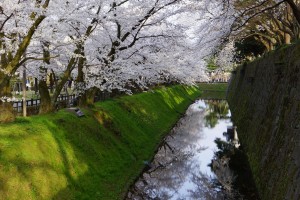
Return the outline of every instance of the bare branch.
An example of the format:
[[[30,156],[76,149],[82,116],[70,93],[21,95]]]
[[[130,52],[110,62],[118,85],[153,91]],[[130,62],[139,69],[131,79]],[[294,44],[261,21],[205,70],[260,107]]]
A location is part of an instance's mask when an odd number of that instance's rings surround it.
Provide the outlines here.
[[[13,15],[14,14],[10,14],[3,22],[1,26],[0,25],[0,30],[1,32],[3,28],[6,23]]]

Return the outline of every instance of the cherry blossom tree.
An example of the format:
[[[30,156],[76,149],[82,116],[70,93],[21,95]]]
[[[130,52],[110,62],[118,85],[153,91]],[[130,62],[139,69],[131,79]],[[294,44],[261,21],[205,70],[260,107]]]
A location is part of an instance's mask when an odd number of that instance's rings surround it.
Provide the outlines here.
[[[87,70],[86,79],[86,88],[98,88],[101,90],[128,90],[125,86],[132,82],[138,87],[145,87],[151,82],[158,83],[173,80],[182,83],[187,83],[191,84],[205,79],[203,58],[211,54],[217,46],[219,46],[224,36],[230,29],[230,24],[234,20],[230,18],[230,14],[227,14],[225,19],[219,16],[220,10],[224,13],[231,13],[223,9],[225,5],[216,1],[211,2],[207,1],[200,2],[196,1],[168,1],[126,2],[126,4],[115,9],[116,14],[112,12],[110,17],[103,26],[103,29],[98,32],[103,40],[109,41],[106,43],[102,43],[90,54],[91,56],[93,52],[97,54],[88,59],[89,65],[89,70]],[[209,12],[208,7],[213,8]],[[135,13],[134,17],[129,13]],[[200,28],[195,29],[196,25]],[[88,48],[90,51],[94,48]]]
[[[50,95],[45,78],[48,74],[41,75],[39,79],[39,88],[41,99],[40,113],[45,113],[54,111],[57,99],[68,80],[69,80],[74,69],[78,68],[79,71],[78,82],[81,76],[80,72],[85,62],[85,43],[86,41],[100,23],[100,15],[103,5],[97,1],[80,2],[76,1],[69,1],[60,5],[60,12],[57,12],[54,7],[45,22],[44,26],[40,28],[40,34],[36,41],[42,41],[38,48],[42,49],[43,52],[48,52],[53,58],[49,60],[44,59],[40,62],[36,62],[32,65],[33,69],[38,69],[42,66],[44,72],[51,71],[53,75],[58,77],[58,80],[55,80],[55,86],[53,95]],[[33,52],[35,52],[36,47],[33,46]],[[48,42],[46,47],[43,41]]]
[[[151,85],[174,82],[190,84],[207,79],[204,72],[205,64],[204,59],[215,52],[224,42],[232,23],[233,9],[224,2],[203,0],[204,1],[188,0],[151,0],[147,1],[125,0],[105,0],[101,1],[93,0],[85,1],[71,0],[64,2],[53,0],[10,1],[5,0],[0,4],[1,58],[0,87],[1,91],[0,97],[11,97],[9,83],[12,75],[25,63],[27,69],[34,76],[39,78],[39,90],[42,100],[40,112],[44,113],[53,111],[58,97],[67,81],[72,77],[76,80],[76,89],[81,97],[81,104],[92,103],[95,91],[124,91],[130,93],[133,88],[139,88],[144,89]],[[47,72],[51,72],[55,85],[53,92],[50,96],[46,80]],[[11,104],[1,102],[1,108],[5,106],[6,113],[11,113]],[[0,112],[0,116],[4,116],[4,112]]]
[[[48,6],[51,0],[39,1],[17,1],[5,0],[0,3],[0,25],[1,29],[0,40],[0,53],[1,58],[0,63],[1,63],[0,70],[0,97],[2,97],[0,103],[0,122],[13,121],[14,117],[12,113],[12,104],[6,101],[11,97],[10,80],[16,71],[24,62],[24,54],[31,41],[32,38],[38,27],[46,17],[45,10]]]

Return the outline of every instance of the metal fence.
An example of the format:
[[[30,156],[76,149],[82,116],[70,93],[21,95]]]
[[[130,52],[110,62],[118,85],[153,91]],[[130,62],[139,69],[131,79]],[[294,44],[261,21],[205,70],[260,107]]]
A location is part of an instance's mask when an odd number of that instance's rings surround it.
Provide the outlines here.
[[[75,94],[71,95],[60,95],[57,99],[56,105],[56,109],[59,109],[68,107],[73,106],[74,102],[75,102],[76,98]],[[26,104],[27,112],[28,115],[33,115],[38,113],[39,112],[39,108],[41,103],[41,99],[29,99],[31,100],[26,100]],[[18,115],[22,114],[23,108],[23,100],[19,100],[21,101],[17,101],[13,102],[13,109],[15,114]]]

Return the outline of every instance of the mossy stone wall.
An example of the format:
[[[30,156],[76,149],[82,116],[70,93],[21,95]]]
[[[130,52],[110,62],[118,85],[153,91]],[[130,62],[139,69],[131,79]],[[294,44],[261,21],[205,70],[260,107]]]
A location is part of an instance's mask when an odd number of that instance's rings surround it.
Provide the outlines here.
[[[245,64],[239,67],[232,75],[228,90],[228,99],[234,122],[238,128],[239,137],[247,153],[252,170],[261,198],[267,200],[300,199],[300,45],[296,44],[286,47],[280,48],[249,64]]]

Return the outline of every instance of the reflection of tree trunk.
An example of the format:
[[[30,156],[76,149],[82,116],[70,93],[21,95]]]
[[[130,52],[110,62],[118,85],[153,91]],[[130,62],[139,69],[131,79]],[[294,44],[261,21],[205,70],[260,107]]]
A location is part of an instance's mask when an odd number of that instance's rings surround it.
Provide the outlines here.
[[[41,100],[41,102],[39,112],[41,114],[49,113],[55,110],[54,106],[51,102],[51,99],[46,82],[45,80],[40,80],[39,83],[39,89]]]
[[[218,180],[224,188],[228,193],[229,194],[231,194],[232,187],[235,177],[233,173],[230,169],[229,166],[229,162],[230,158],[228,158],[224,156],[224,157],[212,160],[212,169],[215,174],[216,175]]]
[[[168,147],[169,149],[173,154],[175,152],[173,148],[164,140],[164,142],[162,144],[163,148],[164,146],[165,153],[165,155]],[[167,147],[167,148],[166,149],[166,147]]]
[[[15,117],[13,113],[13,108],[12,103],[8,102],[2,102],[0,99],[0,123],[4,123],[11,122],[15,120]],[[11,97],[10,78],[2,73],[0,73],[0,97]]]

